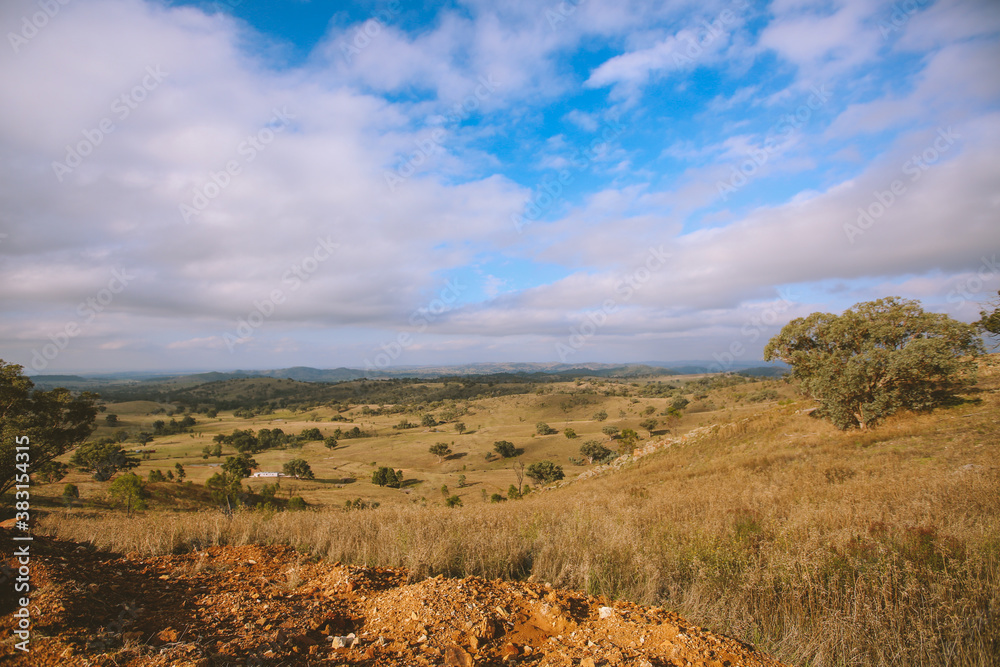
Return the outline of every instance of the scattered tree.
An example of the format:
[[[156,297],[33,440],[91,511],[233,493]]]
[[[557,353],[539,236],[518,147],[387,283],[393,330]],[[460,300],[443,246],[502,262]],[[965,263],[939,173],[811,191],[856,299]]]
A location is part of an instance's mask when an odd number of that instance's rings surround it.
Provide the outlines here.
[[[239,479],[245,478],[251,475],[253,470],[259,467],[257,462],[247,453],[241,453],[236,456],[229,456],[222,465],[222,469],[227,473]]]
[[[638,434],[635,430],[628,428],[624,428],[619,437],[619,450],[623,453],[630,453],[634,450],[639,438]]]
[[[462,422],[457,422],[454,427],[457,432],[461,435],[462,434],[467,430],[466,425]]]
[[[72,503],[78,501],[80,496],[78,487],[75,484],[67,483],[64,488],[62,494],[62,498],[63,502],[67,507],[72,505]]]
[[[578,437],[574,429],[570,428],[564,429],[564,434],[567,439],[574,439]]]
[[[109,493],[112,498],[126,506],[127,516],[131,516],[132,510],[144,510],[147,506],[145,499],[147,495],[144,484],[139,476],[130,472],[121,476],[112,483],[109,489]]]
[[[239,504],[244,495],[244,491],[241,481],[242,478],[227,472],[216,473],[206,481],[206,487],[210,490],[213,501],[220,505],[225,505],[227,511],[231,512],[234,506]]]
[[[148,482],[153,483],[162,482],[166,481],[166,478],[160,469],[152,470],[148,473]]]
[[[928,410],[953,398],[957,391],[975,381],[976,366],[973,357],[984,351],[976,326],[959,322],[946,315],[925,312],[918,301],[890,297],[854,305],[839,316],[827,313],[817,313],[791,321],[769,342],[764,351],[765,361],[780,359],[791,366],[804,391],[820,403],[820,414],[842,430],[854,427],[863,429],[876,425],[899,409]]]
[[[652,437],[653,432],[659,423],[657,419],[653,418],[649,418],[640,422],[639,426],[644,429],[649,433],[650,437]]]
[[[403,476],[391,468],[383,466],[374,471],[372,475],[372,483],[379,486],[393,488],[400,488]]]
[[[178,481],[183,481],[186,476],[186,471],[181,463],[175,463],[176,476]]]
[[[119,421],[117,414],[110,413],[105,416],[105,421],[108,426],[116,426]]]
[[[619,433],[620,430],[618,426],[608,425],[602,428],[602,432],[610,438],[608,439],[614,440]]]
[[[512,465],[512,469],[515,475],[517,483],[516,491],[520,498],[525,469],[525,465],[523,461],[517,460]]]
[[[464,474],[460,474],[458,478],[458,487],[463,489],[466,485],[466,477]]]
[[[0,495],[10,489],[21,475],[35,475],[44,470],[54,476],[66,472],[67,467],[51,466],[56,458],[83,442],[93,431],[98,410],[96,406],[97,395],[86,392],[73,396],[67,389],[59,388],[48,391],[34,390],[34,383],[22,374],[22,365],[4,363],[0,358]],[[16,446],[31,446],[29,460],[18,457]],[[59,481],[60,476],[50,481]]]
[[[580,446],[580,452],[582,456],[586,457],[592,465],[595,461],[600,461],[607,458],[613,454],[611,450],[604,446],[598,440],[589,440]]]
[[[980,312],[981,319],[976,323],[982,332],[986,335],[996,339],[996,347],[1000,347],[1000,291],[997,292],[998,297],[986,305],[988,309]]]
[[[306,502],[304,500],[301,496],[294,496],[289,499],[287,506],[289,510],[294,511],[298,511],[305,510],[307,506]]]
[[[538,484],[548,484],[560,480],[564,478],[564,473],[562,467],[550,461],[542,461],[531,464],[527,469],[527,475]]]
[[[593,415],[593,419],[599,422],[604,421],[608,418],[608,414],[605,410],[601,410]]]
[[[443,442],[437,442],[429,448],[429,452],[433,455],[437,456],[440,462],[444,461],[444,457],[451,455],[452,451],[449,445]]]
[[[437,420],[433,416],[433,415],[428,413],[423,415],[421,421],[421,426],[428,427],[433,427],[438,424]]]
[[[315,476],[307,461],[301,458],[295,458],[283,464],[283,474],[294,477],[297,479],[315,479]]]
[[[445,499],[445,503],[447,507],[451,508],[458,507],[462,506],[462,502],[459,496],[455,495],[451,495]]]
[[[333,449],[337,447],[338,441],[335,437],[329,436],[324,439],[324,446],[329,449]]]
[[[120,444],[107,441],[100,441],[91,443],[86,443],[77,448],[70,460],[70,464],[85,472],[91,473],[96,481],[108,481],[119,471],[129,470],[139,465],[140,460],[124,451]]]
[[[553,434],[558,431],[544,422],[538,422],[536,425],[536,431],[538,435],[546,435]]]
[[[513,443],[505,440],[503,440],[494,442],[494,451],[503,458],[510,458],[516,456],[516,449]]]

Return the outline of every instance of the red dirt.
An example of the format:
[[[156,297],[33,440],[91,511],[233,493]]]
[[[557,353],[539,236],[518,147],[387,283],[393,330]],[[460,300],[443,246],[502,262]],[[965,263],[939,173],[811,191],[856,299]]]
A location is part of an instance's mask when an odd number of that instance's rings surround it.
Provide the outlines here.
[[[88,665],[115,666],[316,665],[617,665],[727,667],[780,667],[781,663],[740,642],[694,627],[672,612],[621,602],[610,602],[540,584],[436,577],[409,584],[406,570],[362,567],[317,561],[286,546],[215,547],[188,554],[153,557],[104,553],[73,543],[38,537],[31,544],[31,638],[29,654],[14,649],[11,583],[2,581],[0,662],[34,667]],[[340,647],[330,638],[356,635],[355,647]],[[0,531],[0,545],[8,557],[14,549],[6,531]]]

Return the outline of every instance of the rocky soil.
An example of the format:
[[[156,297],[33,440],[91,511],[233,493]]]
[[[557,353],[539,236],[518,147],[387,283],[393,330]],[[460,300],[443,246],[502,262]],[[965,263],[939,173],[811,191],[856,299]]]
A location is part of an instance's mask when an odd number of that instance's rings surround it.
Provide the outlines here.
[[[0,663],[35,667],[87,665],[127,666],[306,665],[583,665],[615,665],[729,667],[777,666],[782,664],[741,642],[693,626],[668,610],[600,599],[538,583],[434,577],[417,581],[404,570],[327,563],[284,546],[213,547],[192,553],[153,557],[104,553],[78,544],[36,537],[31,548],[31,653],[14,650],[11,580],[0,581]],[[17,567],[9,534],[0,529],[0,543],[8,566]]]

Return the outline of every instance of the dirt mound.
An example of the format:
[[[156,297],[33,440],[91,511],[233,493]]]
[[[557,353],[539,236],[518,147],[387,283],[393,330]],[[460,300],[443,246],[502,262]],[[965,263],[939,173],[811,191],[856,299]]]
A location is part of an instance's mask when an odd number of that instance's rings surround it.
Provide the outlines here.
[[[215,547],[188,554],[154,557],[102,553],[74,543],[36,538],[31,547],[31,653],[25,654],[14,648],[12,607],[4,601],[0,662],[35,667],[85,665],[455,665],[584,665],[769,666],[782,664],[742,643],[692,626],[676,615],[661,609],[603,600],[541,584],[435,577],[412,583],[406,570],[328,564],[284,546]],[[6,554],[14,548],[7,535],[0,535]]]

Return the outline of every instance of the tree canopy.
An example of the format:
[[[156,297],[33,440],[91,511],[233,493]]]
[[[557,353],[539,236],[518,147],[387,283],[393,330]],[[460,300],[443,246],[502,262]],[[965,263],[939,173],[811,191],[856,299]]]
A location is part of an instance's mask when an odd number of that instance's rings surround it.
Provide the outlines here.
[[[21,365],[6,363],[0,358],[0,493],[7,491],[15,482],[15,474],[20,472],[15,466],[16,445],[30,446],[30,458],[27,465],[28,474],[35,475],[49,473],[49,481],[58,481],[65,472],[65,466],[60,466],[53,460],[84,441],[94,430],[97,411],[95,394],[85,392],[75,396],[65,389],[59,388],[48,391],[35,390],[32,381],[23,375]]]
[[[298,479],[315,479],[315,476],[310,466],[306,460],[301,458],[295,458],[283,464],[283,474],[293,476]]]
[[[946,402],[961,388],[975,381],[976,366],[973,357],[984,350],[976,326],[960,322],[942,314],[925,312],[918,301],[890,297],[857,304],[839,316],[827,313],[816,313],[791,321],[769,342],[764,351],[765,361],[777,359],[789,364],[805,392],[820,403],[820,414],[841,429],[871,427],[900,409],[925,410]]]
[[[107,440],[103,440],[99,442],[86,443],[77,448],[69,462],[81,471],[91,473],[96,481],[108,481],[118,472],[132,469],[138,466],[140,462],[138,458],[129,454],[123,450],[120,444]]]
[[[429,452],[439,458],[439,462],[443,461],[444,457],[451,455],[452,451],[449,445],[443,442],[437,442],[429,448]]]
[[[494,442],[494,451],[503,458],[510,458],[517,455],[517,451],[515,446],[512,442],[504,440]]]
[[[527,467],[527,475],[538,484],[547,484],[564,478],[564,473],[561,466],[550,461],[543,461],[534,463]]]
[[[997,346],[1000,346],[1000,291],[997,292],[998,297],[987,306],[994,309],[991,310],[984,310],[980,312],[981,318],[977,323],[981,330],[987,335],[995,339]]]
[[[400,488],[403,480],[402,471],[397,471],[389,467],[383,466],[372,472],[372,483],[379,486],[394,488]]]

